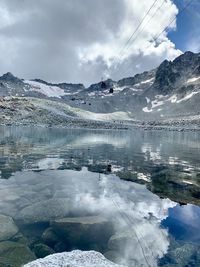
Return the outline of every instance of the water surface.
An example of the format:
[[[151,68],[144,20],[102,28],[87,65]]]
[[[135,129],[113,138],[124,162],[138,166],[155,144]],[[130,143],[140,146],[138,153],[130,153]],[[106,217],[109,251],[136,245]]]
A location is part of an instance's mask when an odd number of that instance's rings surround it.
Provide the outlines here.
[[[0,214],[12,217],[19,230],[17,234],[8,239],[13,243],[22,244],[38,257],[44,256],[50,253],[80,249],[84,250],[93,249],[98,250],[111,260],[131,266],[200,266],[200,255],[199,251],[200,241],[199,231],[200,227],[199,191],[200,168],[199,164],[200,152],[200,134],[193,132],[146,131],[139,130],[129,131],[80,130],[15,127],[0,127],[0,168],[1,172],[0,187]],[[14,265],[13,259],[4,259],[0,254],[0,267],[2,262],[3,266],[20,266],[16,260]],[[0,241],[0,252],[2,247],[8,246],[4,239]],[[47,239],[47,233],[51,233],[51,238]],[[29,260],[24,256],[24,263]]]

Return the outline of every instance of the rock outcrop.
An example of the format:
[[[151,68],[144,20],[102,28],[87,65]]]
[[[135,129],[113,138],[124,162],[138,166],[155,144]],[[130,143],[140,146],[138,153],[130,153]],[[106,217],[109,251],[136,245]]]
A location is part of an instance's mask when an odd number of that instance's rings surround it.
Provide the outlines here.
[[[26,267],[75,267],[79,266],[84,267],[117,267],[121,266],[114,263],[113,263],[108,260],[101,254],[97,252],[93,251],[88,251],[84,252],[77,250],[76,251],[60,253],[51,255],[43,259],[39,259],[23,266]]]

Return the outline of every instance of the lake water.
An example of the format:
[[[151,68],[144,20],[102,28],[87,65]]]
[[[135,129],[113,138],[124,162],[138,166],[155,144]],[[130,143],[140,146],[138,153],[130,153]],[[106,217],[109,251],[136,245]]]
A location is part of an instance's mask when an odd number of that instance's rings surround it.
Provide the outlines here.
[[[17,267],[38,257],[43,257],[51,253],[66,251],[70,251],[74,249],[89,250],[93,249],[99,251],[111,260],[130,266],[189,266],[200,266],[200,145],[200,133],[191,132],[149,131],[138,130],[130,131],[80,130],[35,128],[25,127],[0,127],[0,267]]]

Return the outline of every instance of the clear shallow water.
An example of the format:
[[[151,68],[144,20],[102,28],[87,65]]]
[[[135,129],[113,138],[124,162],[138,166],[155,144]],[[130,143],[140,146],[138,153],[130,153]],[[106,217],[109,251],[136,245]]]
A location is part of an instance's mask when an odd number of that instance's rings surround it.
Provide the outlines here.
[[[196,133],[125,131],[102,131],[34,128],[17,128],[1,127],[0,132],[0,167],[1,171],[0,190],[0,214],[11,216],[18,227],[22,236],[8,238],[12,241],[25,244],[38,256],[45,254],[42,245],[47,244],[46,252],[50,252],[47,248],[57,252],[76,248],[99,250],[109,258],[118,262],[122,262],[132,266],[200,266],[200,255],[199,251],[200,239],[199,231],[200,225],[199,197],[200,173],[199,165],[200,147],[200,135]],[[50,242],[43,237],[47,228],[53,230],[56,235],[55,240]],[[112,167],[111,173],[106,170],[109,163]]]

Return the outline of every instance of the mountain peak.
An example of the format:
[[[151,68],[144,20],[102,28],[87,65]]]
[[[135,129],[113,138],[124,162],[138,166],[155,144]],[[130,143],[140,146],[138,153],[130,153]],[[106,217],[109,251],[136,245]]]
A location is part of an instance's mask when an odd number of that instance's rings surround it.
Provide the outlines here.
[[[4,74],[3,73],[2,78],[10,78],[8,77],[12,78],[10,77],[16,77],[10,72],[8,72]]]
[[[186,62],[190,61],[190,64],[194,62],[196,65],[197,61],[200,61],[200,53],[194,53],[190,51],[186,51],[186,52],[182,54],[176,58],[174,59],[173,63],[176,63],[174,64],[181,62]]]
[[[2,81],[10,82],[19,83],[20,82],[21,84],[22,80],[15,76],[10,72],[8,72],[4,74],[0,77],[1,82]]]

